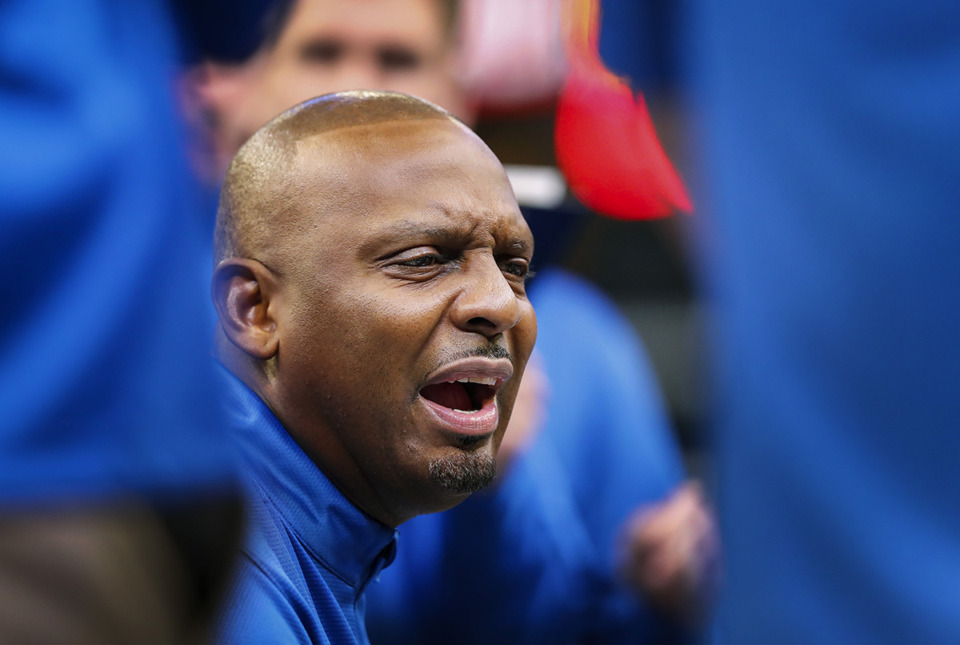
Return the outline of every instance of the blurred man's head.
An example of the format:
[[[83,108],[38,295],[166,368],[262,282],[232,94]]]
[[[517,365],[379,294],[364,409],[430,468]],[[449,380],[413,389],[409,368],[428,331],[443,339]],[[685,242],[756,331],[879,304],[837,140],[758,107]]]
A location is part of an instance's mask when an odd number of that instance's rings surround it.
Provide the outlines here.
[[[336,91],[360,89],[391,90],[422,97],[441,106],[464,120],[470,117],[455,75],[457,2],[453,0],[295,0],[288,15],[253,58],[240,66],[207,65],[199,76],[198,90],[213,127],[216,162],[222,167],[245,140],[270,119],[286,109],[309,98]]]
[[[218,347],[221,360],[264,400],[307,454],[355,504],[384,523],[394,526],[417,514],[447,509],[493,479],[494,457],[512,409],[520,378],[536,337],[536,323],[524,286],[534,243],[498,159],[468,128],[434,105],[400,94],[360,92],[321,97],[287,112],[254,135],[235,157],[225,179],[217,223],[214,297],[220,319]]]

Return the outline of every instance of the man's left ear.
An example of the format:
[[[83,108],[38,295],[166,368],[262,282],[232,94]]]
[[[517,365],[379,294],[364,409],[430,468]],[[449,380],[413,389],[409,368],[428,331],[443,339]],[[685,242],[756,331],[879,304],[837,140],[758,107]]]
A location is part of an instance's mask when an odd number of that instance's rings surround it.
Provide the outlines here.
[[[274,298],[279,294],[280,285],[276,276],[262,263],[252,259],[230,258],[219,263],[214,272],[211,291],[222,329],[229,340],[246,354],[261,361],[269,359],[277,354],[279,347],[279,338],[276,316],[277,304]]]

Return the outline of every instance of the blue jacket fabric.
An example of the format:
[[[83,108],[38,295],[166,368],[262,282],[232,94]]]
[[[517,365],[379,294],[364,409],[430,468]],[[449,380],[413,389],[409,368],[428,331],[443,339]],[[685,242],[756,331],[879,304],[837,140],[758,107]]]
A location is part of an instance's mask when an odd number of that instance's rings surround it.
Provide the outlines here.
[[[891,0],[784,2],[737,0],[694,3],[688,22],[693,88],[708,178],[701,203],[711,205],[699,231],[702,282],[711,300],[711,330],[720,513],[726,559],[721,635],[731,642],[960,643],[960,522],[957,466],[960,453],[960,342],[958,338],[960,267],[960,180],[960,4],[951,0],[904,3]]]
[[[368,623],[373,642],[470,643],[642,642],[674,636],[646,606],[618,583],[614,574],[616,537],[627,515],[638,506],[663,499],[683,478],[682,464],[652,372],[635,333],[613,304],[592,285],[566,272],[552,268],[539,273],[531,286],[531,299],[538,313],[538,347],[549,382],[548,416],[536,442],[518,458],[495,489],[476,494],[451,511],[413,519],[399,527],[400,545],[396,561],[369,593]]]
[[[209,364],[210,329],[205,322],[205,292],[197,287],[196,270],[204,255],[203,239],[212,233],[196,210],[196,194],[185,155],[185,137],[176,115],[172,90],[180,54],[176,27],[165,2],[11,0],[0,3],[0,271],[4,275],[0,292],[8,311],[0,321],[0,507],[138,498],[165,503],[221,492],[233,484],[233,465],[217,414],[215,379]]]
[[[218,641],[231,644],[304,643],[340,645],[369,643],[364,622],[365,588],[392,559],[396,549],[395,532],[362,512],[347,500],[302,450],[259,397],[234,376],[223,370],[233,440],[239,445],[248,490],[249,526],[238,572],[221,621]]]

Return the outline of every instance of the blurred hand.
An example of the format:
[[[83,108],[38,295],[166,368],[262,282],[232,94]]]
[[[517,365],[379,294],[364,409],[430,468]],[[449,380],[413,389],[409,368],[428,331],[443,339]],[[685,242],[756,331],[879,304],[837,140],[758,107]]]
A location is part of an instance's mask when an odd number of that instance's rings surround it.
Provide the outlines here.
[[[515,457],[527,449],[531,444],[544,424],[549,396],[549,383],[539,354],[535,349],[527,363],[510,420],[497,455],[497,465],[500,473],[505,473]]]
[[[713,515],[707,507],[699,483],[689,482],[682,485],[661,503],[639,509],[626,521],[623,533],[621,573],[632,587],[644,595],[653,606],[667,617],[692,627],[705,618],[719,582],[719,536]]]

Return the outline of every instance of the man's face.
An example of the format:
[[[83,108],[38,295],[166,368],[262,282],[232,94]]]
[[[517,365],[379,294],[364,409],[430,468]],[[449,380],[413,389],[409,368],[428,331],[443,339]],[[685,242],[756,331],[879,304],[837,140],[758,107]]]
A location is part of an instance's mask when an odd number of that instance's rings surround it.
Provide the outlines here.
[[[277,320],[279,344],[275,382],[267,400],[303,448],[356,504],[387,524],[452,506],[492,477],[495,453],[513,406],[520,377],[536,338],[536,321],[523,286],[534,243],[499,162],[473,134],[448,120],[393,122],[338,130],[301,143],[295,189],[305,225],[287,244],[275,267],[283,281]]]
[[[221,76],[213,75],[210,83],[222,85],[226,90],[211,92],[211,104],[216,115],[218,144],[229,158],[247,138],[268,121],[286,109],[307,99],[332,92],[359,89],[393,90],[417,96],[436,103],[462,117],[461,93],[454,78],[452,61],[453,49],[440,0],[299,0],[295,4],[278,40],[258,53],[250,62]]]

